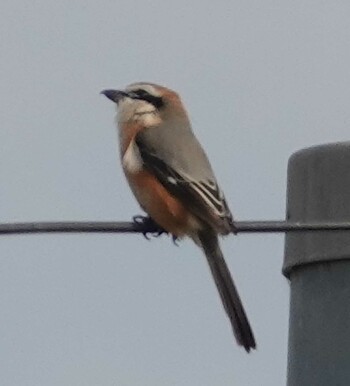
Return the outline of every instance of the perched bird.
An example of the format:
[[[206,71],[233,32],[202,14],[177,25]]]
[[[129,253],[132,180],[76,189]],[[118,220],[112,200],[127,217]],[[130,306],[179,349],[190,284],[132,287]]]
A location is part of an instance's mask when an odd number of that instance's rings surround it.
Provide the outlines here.
[[[142,208],[156,224],[176,238],[189,237],[203,250],[237,341],[248,352],[256,347],[254,336],[239,296],[219,245],[218,235],[226,235],[234,231],[233,219],[223,194],[218,185],[207,156],[194,134],[186,111],[178,94],[168,88],[151,83],[141,82],[129,85],[125,90],[105,90],[101,93],[117,104],[117,124],[119,133],[121,161],[123,169],[131,189]]]

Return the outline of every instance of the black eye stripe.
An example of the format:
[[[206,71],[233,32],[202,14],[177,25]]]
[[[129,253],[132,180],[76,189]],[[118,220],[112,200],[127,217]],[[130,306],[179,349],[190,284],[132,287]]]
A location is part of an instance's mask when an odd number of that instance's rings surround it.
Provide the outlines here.
[[[155,106],[157,108],[161,108],[164,104],[163,99],[160,97],[155,96],[150,94],[145,90],[141,89],[137,89],[139,90],[131,91],[133,92],[129,95],[134,99],[140,99],[148,102]]]
[[[144,90],[140,89],[137,90],[128,92],[128,96],[133,99],[142,99],[146,98],[151,95]]]

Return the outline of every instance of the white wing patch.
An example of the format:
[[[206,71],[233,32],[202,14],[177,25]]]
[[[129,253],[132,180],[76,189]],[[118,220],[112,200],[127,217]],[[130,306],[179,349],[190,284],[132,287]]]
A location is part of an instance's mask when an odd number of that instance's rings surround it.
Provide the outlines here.
[[[143,162],[138,148],[134,141],[135,140],[132,140],[129,145],[122,159],[122,163],[124,168],[129,172],[132,173],[136,173],[142,170],[143,166]]]
[[[177,183],[176,179],[175,178],[170,176],[170,177],[167,178],[170,183],[176,185]]]

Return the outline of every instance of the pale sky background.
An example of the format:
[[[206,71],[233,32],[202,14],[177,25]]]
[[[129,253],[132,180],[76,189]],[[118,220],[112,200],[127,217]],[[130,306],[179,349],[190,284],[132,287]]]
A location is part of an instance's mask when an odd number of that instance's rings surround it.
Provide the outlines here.
[[[119,166],[113,104],[98,93],[105,88],[119,88],[136,81],[151,81],[172,87],[182,95],[190,114],[195,132],[206,149],[235,216],[238,220],[283,219],[285,215],[286,170],[288,157],[298,149],[320,143],[350,140],[350,1],[295,0],[175,1],[2,0],[0,7],[1,90],[0,97],[1,138],[0,145],[0,222],[55,220],[128,220],[140,211],[126,184]],[[88,235],[2,236],[0,243],[0,386],[40,386],[199,385],[280,386],[286,383],[289,287],[282,273],[283,235],[241,235],[225,239],[222,244],[256,335],[259,350],[249,355],[236,345],[204,259],[198,249],[186,240],[177,249],[167,237],[148,242],[138,235]]]

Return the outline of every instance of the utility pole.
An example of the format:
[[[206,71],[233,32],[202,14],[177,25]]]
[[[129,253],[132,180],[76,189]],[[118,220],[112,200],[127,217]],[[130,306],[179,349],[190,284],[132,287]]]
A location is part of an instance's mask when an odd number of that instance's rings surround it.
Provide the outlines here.
[[[286,234],[285,253],[283,272],[290,281],[291,290],[290,301],[290,316],[288,362],[288,386],[350,386],[350,231],[345,231],[303,232],[290,232]],[[296,222],[347,222],[350,218],[350,142],[318,146],[302,150],[292,155],[288,165],[287,214],[287,221]]]

